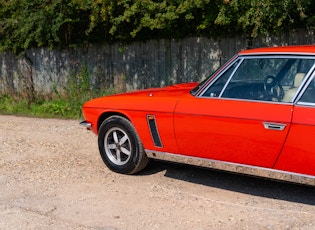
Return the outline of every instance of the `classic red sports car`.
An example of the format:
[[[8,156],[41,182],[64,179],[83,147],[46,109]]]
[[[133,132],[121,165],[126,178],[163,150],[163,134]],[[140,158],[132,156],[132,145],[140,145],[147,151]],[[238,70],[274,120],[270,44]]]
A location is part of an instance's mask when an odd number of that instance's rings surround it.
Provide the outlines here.
[[[262,48],[243,51],[234,56],[207,79],[199,84],[195,83],[180,84],[163,88],[148,89],[94,99],[84,103],[83,110],[85,121],[80,123],[98,135],[99,150],[105,164],[113,171],[125,174],[133,174],[143,169],[147,164],[150,158],[166,160],[200,166],[311,185],[315,185],[315,46],[292,46],[286,47]]]

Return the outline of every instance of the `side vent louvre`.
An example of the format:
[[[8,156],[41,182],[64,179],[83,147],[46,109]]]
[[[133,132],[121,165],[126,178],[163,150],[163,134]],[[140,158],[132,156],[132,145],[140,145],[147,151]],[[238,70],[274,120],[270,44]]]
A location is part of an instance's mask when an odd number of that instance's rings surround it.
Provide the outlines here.
[[[151,135],[152,138],[155,146],[158,147],[162,147],[162,143],[160,138],[159,135],[156,123],[155,116],[153,115],[147,115],[147,119]]]

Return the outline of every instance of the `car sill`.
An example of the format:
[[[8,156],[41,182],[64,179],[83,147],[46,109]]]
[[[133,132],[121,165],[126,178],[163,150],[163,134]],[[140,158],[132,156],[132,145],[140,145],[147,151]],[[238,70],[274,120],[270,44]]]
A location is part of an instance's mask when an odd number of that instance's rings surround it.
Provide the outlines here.
[[[284,181],[313,186],[315,186],[315,176],[308,175],[295,173],[291,173],[284,171],[265,168],[254,166],[250,166],[246,165],[220,161],[207,159],[168,153],[151,150],[145,150],[148,157],[150,158],[186,164],[207,168],[217,169],[219,170],[232,172],[272,179],[277,180]]]

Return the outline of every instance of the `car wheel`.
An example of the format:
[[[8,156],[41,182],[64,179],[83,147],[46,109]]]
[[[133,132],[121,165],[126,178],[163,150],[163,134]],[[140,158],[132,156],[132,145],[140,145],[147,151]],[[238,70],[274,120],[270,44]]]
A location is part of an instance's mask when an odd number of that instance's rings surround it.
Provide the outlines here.
[[[131,122],[127,119],[120,116],[111,116],[104,121],[100,127],[98,136],[98,140],[99,150],[102,158],[107,167],[113,171],[124,174],[133,174],[138,172],[144,168],[147,164],[149,160],[145,153],[142,143]]]

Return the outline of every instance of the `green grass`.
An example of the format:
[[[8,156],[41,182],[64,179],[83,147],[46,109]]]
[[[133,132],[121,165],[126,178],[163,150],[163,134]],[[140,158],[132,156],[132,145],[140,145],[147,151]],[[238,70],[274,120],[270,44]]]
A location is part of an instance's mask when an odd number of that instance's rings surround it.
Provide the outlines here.
[[[81,109],[84,102],[89,99],[83,100],[78,99],[74,101],[60,98],[48,100],[36,100],[30,103],[24,98],[20,98],[16,99],[10,96],[6,95],[2,95],[0,98],[0,113],[5,114],[25,116],[52,118],[78,119],[82,118],[82,114]]]
[[[71,75],[68,79],[68,84],[59,91],[54,84],[51,95],[34,95],[34,93],[27,90],[31,87],[26,87],[25,93],[20,95],[0,94],[0,114],[27,116],[49,118],[78,119],[82,119],[83,117],[81,109],[83,104],[90,99],[115,93],[115,90],[113,90],[103,88],[95,89],[92,83],[91,76],[86,69],[87,68],[81,67],[79,75]]]

